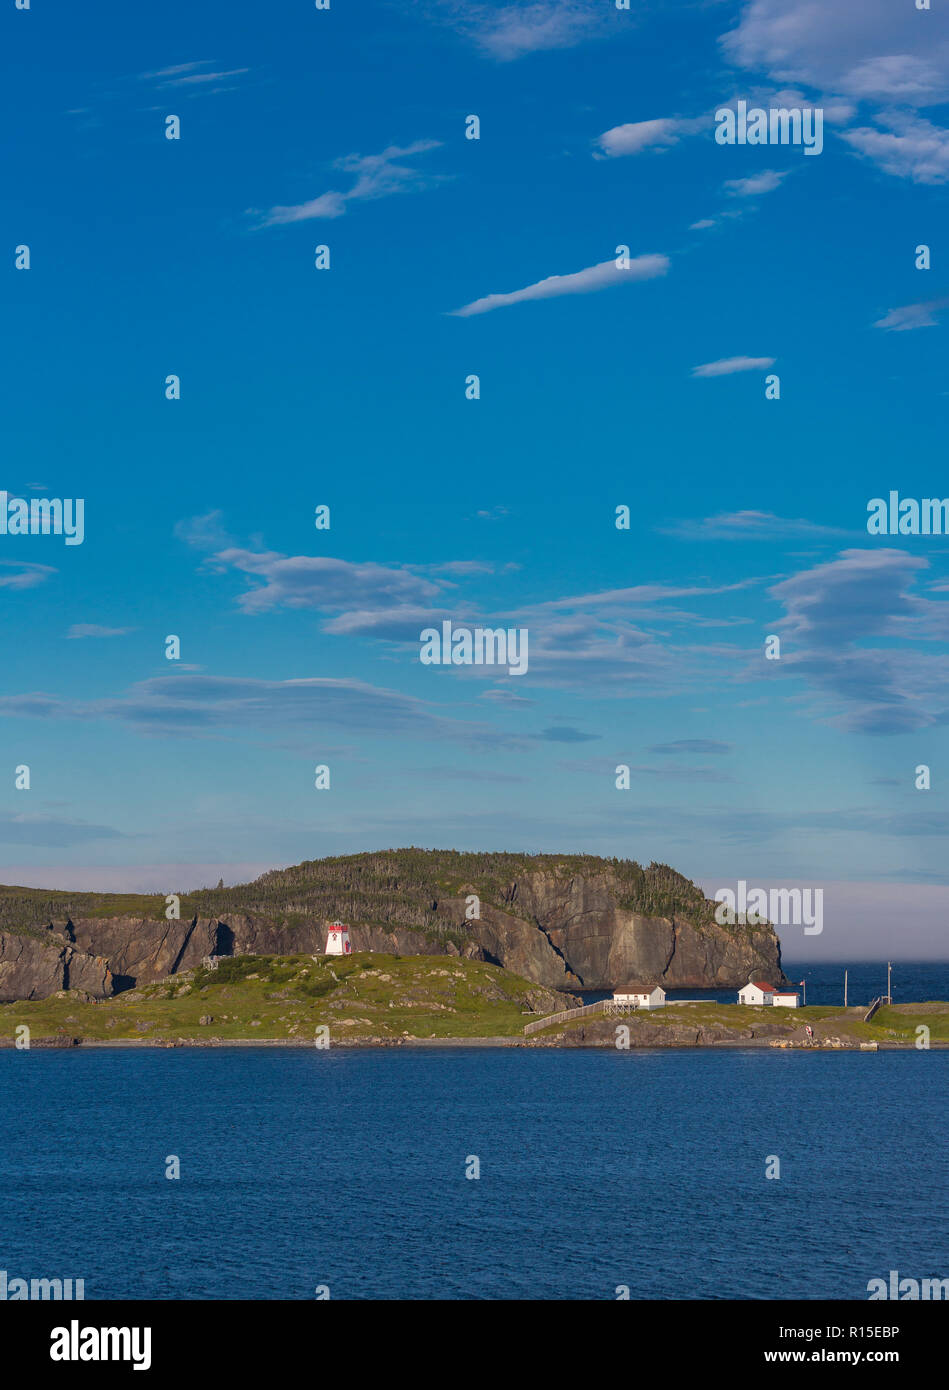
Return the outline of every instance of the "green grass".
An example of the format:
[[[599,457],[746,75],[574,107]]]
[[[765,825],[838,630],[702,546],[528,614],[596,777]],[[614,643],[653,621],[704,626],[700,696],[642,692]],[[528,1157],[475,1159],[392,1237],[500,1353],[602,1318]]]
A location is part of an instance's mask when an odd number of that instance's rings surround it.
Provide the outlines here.
[[[0,1005],[0,1036],[11,1040],[18,1025],[28,1024],[32,1039],[66,1034],[92,1041],[128,1039],[221,1041],[282,1039],[308,1043],[320,1025],[329,1025],[331,1043],[370,1037],[395,1039],[407,1033],[415,1037],[521,1036],[530,995],[544,995],[555,1008],[557,996],[494,965],[442,956],[405,957],[365,952],[342,958],[295,956],[242,956],[221,961],[217,970],[202,969],[177,975],[103,1001],[82,1003],[69,992],[60,997]],[[198,1023],[202,1015],[213,1017],[210,1026]]]

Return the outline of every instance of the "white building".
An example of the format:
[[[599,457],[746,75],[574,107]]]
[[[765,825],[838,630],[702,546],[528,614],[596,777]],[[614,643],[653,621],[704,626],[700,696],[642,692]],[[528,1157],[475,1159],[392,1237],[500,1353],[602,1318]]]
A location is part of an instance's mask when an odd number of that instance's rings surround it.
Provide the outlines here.
[[[329,926],[325,954],[330,955],[341,955],[350,954],[352,949],[350,941],[348,925],[336,921]]]
[[[613,996],[613,1002],[640,1008],[652,1008],[664,1006],[666,1000],[666,995],[664,989],[658,985],[636,982],[614,991]]]
[[[800,997],[797,992],[776,992],[773,997],[772,1004],[776,1007],[780,1006],[782,1007],[795,1008],[799,1007],[799,1001]]]
[[[751,981],[738,992],[738,1003],[744,1005],[773,1005],[776,991],[770,984],[759,981]]]

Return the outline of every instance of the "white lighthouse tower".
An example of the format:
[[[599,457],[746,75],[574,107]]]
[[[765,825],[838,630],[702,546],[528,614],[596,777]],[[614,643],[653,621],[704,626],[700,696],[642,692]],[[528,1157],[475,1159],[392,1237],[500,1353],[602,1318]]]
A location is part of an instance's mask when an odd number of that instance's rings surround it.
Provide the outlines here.
[[[337,920],[330,925],[328,932],[325,954],[330,955],[341,955],[350,954],[352,949],[349,934],[349,926]]]

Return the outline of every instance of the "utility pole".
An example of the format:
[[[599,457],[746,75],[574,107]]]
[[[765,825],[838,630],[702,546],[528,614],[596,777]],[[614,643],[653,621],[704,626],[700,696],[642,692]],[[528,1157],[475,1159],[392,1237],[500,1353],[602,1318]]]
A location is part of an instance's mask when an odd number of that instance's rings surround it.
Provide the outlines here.
[[[888,1005],[892,1005],[891,984],[891,963],[888,961],[888,973],[887,996],[887,1001]]]
[[[848,1005],[848,972],[845,968],[844,991],[844,1008],[846,1009]]]

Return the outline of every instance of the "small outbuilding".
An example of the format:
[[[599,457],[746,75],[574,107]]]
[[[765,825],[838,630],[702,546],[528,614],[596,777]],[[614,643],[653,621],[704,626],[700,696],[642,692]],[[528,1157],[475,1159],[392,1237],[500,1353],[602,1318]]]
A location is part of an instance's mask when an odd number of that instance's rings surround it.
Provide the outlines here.
[[[773,1006],[778,1007],[799,1008],[800,995],[796,992],[779,992],[774,993],[772,1002]]]
[[[750,981],[738,993],[738,1003],[742,1005],[773,1005],[776,992],[775,988],[766,982],[756,981]]]
[[[666,993],[660,985],[643,982],[634,982],[614,991],[613,996],[614,1003],[640,1008],[652,1008],[664,1006],[666,1000]]]

